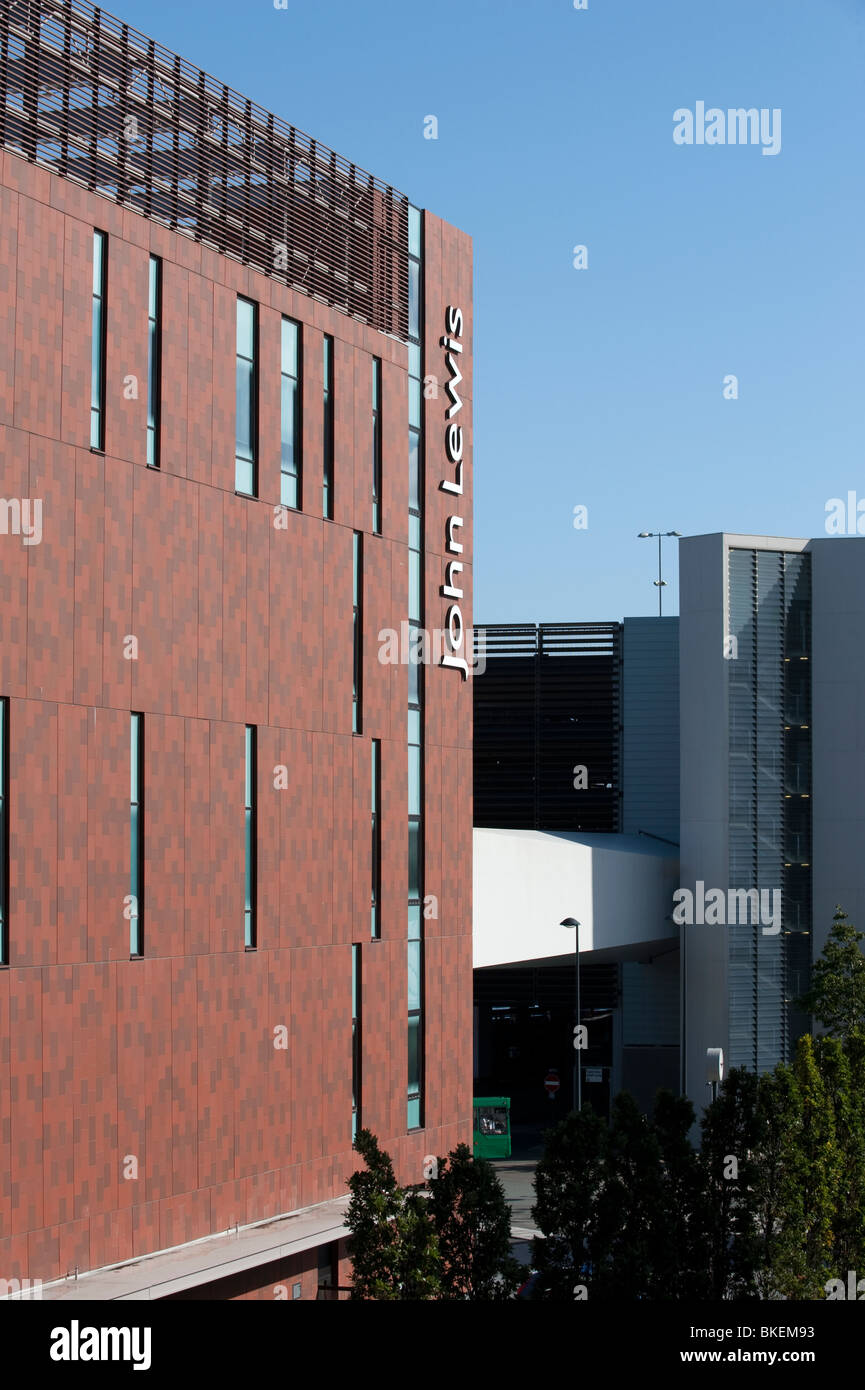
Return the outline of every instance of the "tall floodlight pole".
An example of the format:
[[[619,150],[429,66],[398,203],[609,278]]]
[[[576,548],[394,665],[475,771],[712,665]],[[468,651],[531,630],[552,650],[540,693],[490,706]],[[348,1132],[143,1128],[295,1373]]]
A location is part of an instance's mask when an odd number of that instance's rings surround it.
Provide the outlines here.
[[[658,578],[654,583],[659,590],[659,616],[662,616],[662,591],[666,584],[662,577],[662,538],[667,537],[675,537],[680,538],[682,533],[674,530],[665,532],[642,532],[638,534],[638,538],[652,538],[657,537],[658,541]]]

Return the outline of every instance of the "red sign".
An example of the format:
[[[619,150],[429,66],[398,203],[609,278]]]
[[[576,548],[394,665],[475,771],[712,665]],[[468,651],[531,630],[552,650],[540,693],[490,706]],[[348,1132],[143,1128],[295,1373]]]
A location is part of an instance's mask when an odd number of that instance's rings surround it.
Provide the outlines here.
[[[551,1098],[553,1098],[560,1087],[560,1078],[556,1071],[551,1070],[547,1074],[544,1081],[544,1086]]]

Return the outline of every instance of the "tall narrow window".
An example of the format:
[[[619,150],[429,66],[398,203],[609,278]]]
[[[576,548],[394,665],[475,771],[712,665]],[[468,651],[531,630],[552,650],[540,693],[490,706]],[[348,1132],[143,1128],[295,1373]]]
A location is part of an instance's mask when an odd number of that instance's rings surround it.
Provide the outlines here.
[[[257,375],[256,358],[257,334],[256,304],[238,297],[237,304],[236,349],[236,472],[235,487],[237,492],[255,496],[256,492]]]
[[[333,519],[334,500],[333,496],[334,442],[333,347],[333,338],[325,334],[323,350],[323,515],[325,519]]]
[[[408,1071],[407,1126],[409,1130],[421,1127],[422,1067],[422,945],[421,939],[410,937],[407,944],[408,988]]]
[[[354,733],[361,733],[362,673],[362,535],[356,531],[353,535],[353,714],[352,727]]]
[[[361,1025],[361,946],[354,944],[352,948],[352,1143],[355,1140],[361,1121],[361,1041],[360,1035]]]
[[[105,233],[95,229],[93,248],[91,377],[91,407],[90,444],[92,448],[104,450],[105,432],[105,322],[107,238]]]
[[[408,948],[407,1125],[409,1131],[423,1126],[424,1019],[423,1010],[423,847],[424,837],[423,804],[423,711],[424,685],[419,661],[423,619],[422,568],[423,475],[422,360],[420,333],[421,307],[421,226],[419,209],[409,206],[408,477],[408,614],[410,635],[407,726],[408,808]]]
[[[147,465],[159,468],[160,387],[162,280],[162,265],[159,258],[151,256],[149,260],[149,292],[148,313],[149,327],[148,350],[148,402],[147,425]]]
[[[4,697],[0,701],[0,965],[7,965],[9,960],[8,917],[8,846],[9,838],[8,816],[9,794],[8,780],[9,762],[9,708],[8,699]]]
[[[281,328],[281,504],[293,508],[301,508],[301,448],[302,436],[301,413],[301,349],[299,324],[283,317]]]
[[[245,905],[244,909],[245,931],[245,946],[251,948],[256,946],[256,887],[257,881],[256,848],[256,733],[254,726],[246,726],[245,733]]]
[[[380,912],[381,880],[381,835],[380,812],[381,781],[380,762],[380,740],[373,739],[371,745],[371,930],[371,939],[379,939],[381,935]]]
[[[130,956],[139,956],[143,954],[143,773],[143,716],[139,713],[132,713],[130,721],[130,891],[129,913],[130,927]]]
[[[374,357],[372,367],[372,528],[374,534],[381,534],[382,447],[381,430],[381,360]]]

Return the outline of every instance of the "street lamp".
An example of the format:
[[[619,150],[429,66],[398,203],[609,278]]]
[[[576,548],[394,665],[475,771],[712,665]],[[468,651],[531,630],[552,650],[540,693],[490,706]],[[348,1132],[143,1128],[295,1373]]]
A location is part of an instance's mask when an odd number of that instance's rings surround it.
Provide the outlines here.
[[[662,589],[667,586],[662,577],[662,561],[661,546],[663,537],[673,537],[680,538],[682,533],[674,530],[663,533],[661,532],[644,532],[638,533],[638,538],[650,538],[657,537],[658,541],[658,579],[652,583],[659,589],[659,616],[662,616]]]
[[[561,921],[560,926],[575,930],[575,975],[576,997],[576,1015],[577,1029],[579,1029],[581,1020],[580,997],[579,938],[579,931],[580,923],[571,916]],[[574,1038],[575,1052],[574,1057],[573,1100],[574,1109],[579,1112],[581,1108],[581,1077],[580,1050],[577,1045],[580,1039],[578,1032]]]

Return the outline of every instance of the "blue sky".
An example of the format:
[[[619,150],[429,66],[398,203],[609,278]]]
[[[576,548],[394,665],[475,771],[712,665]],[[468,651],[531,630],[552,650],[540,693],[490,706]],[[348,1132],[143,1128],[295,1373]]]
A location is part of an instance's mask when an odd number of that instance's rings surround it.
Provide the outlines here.
[[[656,543],[635,539],[639,530],[734,531],[809,536],[823,534],[827,498],[865,491],[862,388],[865,375],[865,176],[862,81],[865,58],[865,0],[588,0],[588,10],[575,11],[572,0],[472,0],[436,5],[409,0],[292,0],[280,11],[269,0],[177,6],[162,0],[113,0],[119,16],[383,178],[473,236],[475,259],[475,622],[601,620],[657,611]],[[708,108],[781,108],[781,152],[767,157],[757,145],[676,146],[673,113],[700,101]],[[666,542],[667,612],[676,611],[676,542]],[[573,246],[588,247],[588,269],[573,269]],[[722,397],[727,374],[738,376],[738,400]],[[423,139],[424,117],[438,119],[438,140]],[[576,505],[588,507],[588,529],[572,526]]]

